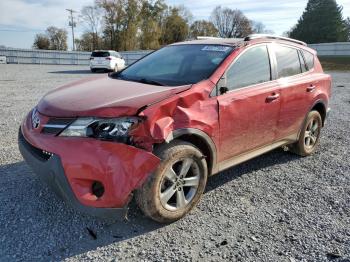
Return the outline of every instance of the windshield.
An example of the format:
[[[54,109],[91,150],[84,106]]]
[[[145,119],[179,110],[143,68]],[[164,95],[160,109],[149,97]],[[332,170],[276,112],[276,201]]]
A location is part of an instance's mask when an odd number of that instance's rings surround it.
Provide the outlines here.
[[[165,47],[145,57],[112,77],[130,81],[142,82],[147,84],[173,86],[192,84],[200,82],[202,80],[209,78],[221,63],[232,51],[233,47],[221,45],[199,45],[195,44],[189,45],[177,45]]]

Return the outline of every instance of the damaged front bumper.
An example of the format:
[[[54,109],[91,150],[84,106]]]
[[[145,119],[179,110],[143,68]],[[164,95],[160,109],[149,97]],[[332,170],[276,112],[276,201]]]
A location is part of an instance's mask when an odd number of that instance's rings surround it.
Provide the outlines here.
[[[86,206],[81,204],[75,196],[67,179],[59,156],[52,154],[49,159],[41,158],[37,152],[36,154],[37,149],[35,148],[27,142],[20,131],[18,140],[19,148],[20,152],[27,163],[43,182],[44,182],[64,201],[69,204],[75,209],[81,212],[90,214],[97,217],[106,218],[124,218],[127,213],[127,207],[119,208],[99,208]]]
[[[18,140],[20,152],[25,160],[41,180],[45,181],[63,200],[78,210],[91,215],[103,218],[121,218],[125,217],[127,210],[127,205],[131,198],[134,190],[140,187],[150,174],[156,169],[160,162],[159,158],[147,151],[123,144],[109,142],[86,138],[63,138],[49,135],[41,134],[39,130],[34,130],[28,118],[21,126]],[[102,196],[97,196],[93,191],[93,184],[97,182],[103,185],[103,192]]]

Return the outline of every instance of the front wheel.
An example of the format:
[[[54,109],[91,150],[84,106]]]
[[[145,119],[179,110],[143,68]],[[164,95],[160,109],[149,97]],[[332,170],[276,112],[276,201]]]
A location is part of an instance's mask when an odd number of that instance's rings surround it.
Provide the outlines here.
[[[208,173],[207,164],[205,158],[199,149],[189,143],[181,141],[176,141],[163,146],[159,149],[157,155],[161,158],[161,163],[157,169],[147,180],[142,187],[136,193],[136,200],[138,205],[145,215],[156,221],[163,223],[168,223],[176,221],[186,215],[199,201],[205,189]]]
[[[308,156],[312,154],[316,151],[317,146],[319,143],[322,126],[322,119],[320,113],[316,111],[311,111],[307,116],[306,120],[302,128],[300,133],[298,142],[290,146],[290,150],[294,153],[295,153],[301,156]]]

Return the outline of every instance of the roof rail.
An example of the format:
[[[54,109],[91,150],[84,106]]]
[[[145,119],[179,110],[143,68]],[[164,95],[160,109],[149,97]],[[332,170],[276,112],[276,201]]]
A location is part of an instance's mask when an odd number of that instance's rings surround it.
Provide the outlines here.
[[[306,46],[308,45],[306,43],[295,39],[284,37],[274,35],[264,34],[252,34],[248,36],[243,40],[245,41],[249,41],[255,39],[259,39],[263,38],[268,39],[275,39],[287,41],[295,43]]]
[[[218,39],[222,39],[224,38],[216,37],[202,36],[197,36],[197,40],[209,40],[214,39],[212,40]]]

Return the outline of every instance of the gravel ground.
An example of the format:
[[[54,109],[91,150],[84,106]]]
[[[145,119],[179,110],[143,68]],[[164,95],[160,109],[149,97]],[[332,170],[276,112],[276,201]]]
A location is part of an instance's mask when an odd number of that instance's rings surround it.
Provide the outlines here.
[[[43,94],[55,87],[78,78],[92,76],[85,67],[63,66],[0,65],[0,112],[1,118],[0,133],[0,261],[95,261],[143,260],[148,261],[217,261],[221,260],[236,261],[350,261],[350,175],[349,144],[350,72],[330,72],[335,80],[331,105],[333,111],[323,132],[320,147],[316,154],[307,158],[301,158],[282,150],[277,150],[235,167],[209,179],[207,189],[198,207],[184,219],[170,225],[159,225],[144,217],[132,202],[128,221],[113,223],[96,219],[76,212],[57,199],[35,176],[23,161],[17,149],[17,131],[21,121]]]

